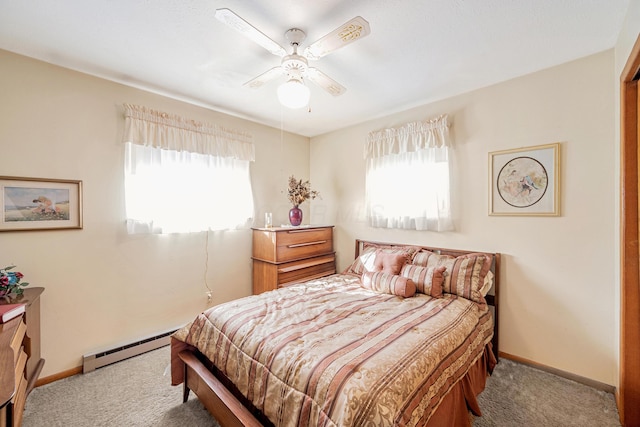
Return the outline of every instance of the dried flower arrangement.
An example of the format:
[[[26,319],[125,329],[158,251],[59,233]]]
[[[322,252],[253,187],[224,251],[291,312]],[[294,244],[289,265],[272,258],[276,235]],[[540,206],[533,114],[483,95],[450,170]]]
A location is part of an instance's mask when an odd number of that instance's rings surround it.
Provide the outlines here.
[[[309,180],[304,181],[302,180],[297,180],[293,175],[289,177],[288,190],[288,198],[291,203],[296,207],[302,203],[309,199],[315,199],[316,197],[320,197],[320,192],[313,190],[311,190],[311,186]]]

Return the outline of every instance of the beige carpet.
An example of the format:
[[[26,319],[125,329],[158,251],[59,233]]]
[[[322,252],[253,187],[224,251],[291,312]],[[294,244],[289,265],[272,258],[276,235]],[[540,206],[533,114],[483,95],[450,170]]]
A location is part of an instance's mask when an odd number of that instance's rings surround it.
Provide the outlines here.
[[[150,426],[169,427],[179,426],[192,427],[213,427],[218,425],[191,392],[189,401],[182,405],[182,386],[171,387],[169,369],[170,351],[169,346],[105,367],[84,375],[77,375],[34,389],[28,398],[24,415],[23,427],[97,427],[101,426],[118,427]]]
[[[182,404],[182,387],[170,387],[169,366],[169,347],[165,347],[125,361],[102,368],[88,374],[71,377],[35,389],[28,398],[23,427],[94,427],[102,426],[217,427],[218,425],[193,395],[186,404]],[[498,365],[480,398],[483,416],[474,420],[474,427],[595,427],[620,426],[613,395],[532,368],[503,359]]]
[[[610,393],[605,392],[502,358],[487,383],[487,387],[479,397],[479,401],[483,416],[475,419],[474,427],[528,426],[533,427],[601,427],[620,426],[618,414],[614,396]]]

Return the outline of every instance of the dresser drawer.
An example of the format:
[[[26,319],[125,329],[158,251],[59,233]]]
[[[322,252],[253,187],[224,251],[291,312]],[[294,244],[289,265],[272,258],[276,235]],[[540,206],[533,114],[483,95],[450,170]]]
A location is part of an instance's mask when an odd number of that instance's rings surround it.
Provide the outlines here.
[[[329,253],[333,251],[332,233],[332,228],[319,228],[317,229],[299,229],[282,232],[277,233],[276,244],[276,262],[281,262],[306,258],[318,255]]]
[[[23,340],[26,333],[27,328],[25,323],[21,320],[19,325],[16,330],[16,331],[11,340],[10,346],[13,351],[14,355],[14,363],[16,363],[19,355],[20,350],[23,344]]]
[[[294,243],[277,247],[277,253],[276,258],[277,262],[284,262],[301,259],[323,254],[331,253],[333,249],[333,245],[332,240],[314,240],[303,243]]]
[[[333,231],[332,227],[320,227],[316,228],[307,228],[285,229],[270,230],[266,229],[254,229],[253,236],[253,258],[264,261],[278,263],[292,261],[324,254],[328,254],[333,252]]]
[[[13,426],[21,426],[27,395],[26,391],[27,391],[28,382],[24,376],[20,376],[21,379],[16,389],[16,393],[13,400]]]
[[[306,281],[335,273],[335,254],[327,255],[278,265],[277,269],[278,275],[278,287],[287,286],[296,283]]]
[[[15,368],[15,389],[18,390],[21,380],[26,380],[24,377],[24,373],[27,360],[27,354],[21,349],[18,354],[17,361]]]
[[[328,240],[332,240],[332,228],[312,228],[306,229],[294,229],[286,231],[277,232],[276,243],[277,246],[284,246],[300,244],[312,241]]]

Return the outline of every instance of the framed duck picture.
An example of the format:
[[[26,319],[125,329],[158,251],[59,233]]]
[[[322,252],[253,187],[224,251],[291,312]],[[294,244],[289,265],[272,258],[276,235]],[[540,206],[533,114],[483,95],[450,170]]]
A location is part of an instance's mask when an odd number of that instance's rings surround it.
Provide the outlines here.
[[[0,176],[0,194],[2,205],[2,211],[0,219],[0,231],[42,230],[63,229],[82,229],[82,181]]]

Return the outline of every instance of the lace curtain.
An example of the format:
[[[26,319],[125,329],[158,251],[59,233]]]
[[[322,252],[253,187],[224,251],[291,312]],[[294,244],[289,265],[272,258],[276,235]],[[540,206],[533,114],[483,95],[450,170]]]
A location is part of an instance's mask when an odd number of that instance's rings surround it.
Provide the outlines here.
[[[124,133],[125,153],[125,197],[128,233],[168,233],[201,231],[211,229],[229,229],[244,226],[253,217],[253,198],[250,177],[250,162],[254,160],[254,146],[250,134],[188,119],[138,106],[126,104]]]
[[[449,150],[450,143],[448,116],[443,115],[437,118],[418,122],[408,123],[400,127],[375,131],[369,134],[365,145],[364,154],[366,161],[366,214],[369,225],[374,227],[440,231],[453,230],[450,205]]]

